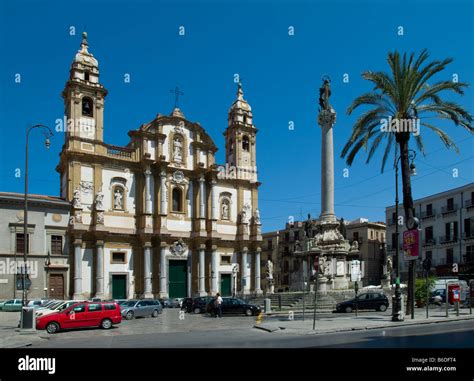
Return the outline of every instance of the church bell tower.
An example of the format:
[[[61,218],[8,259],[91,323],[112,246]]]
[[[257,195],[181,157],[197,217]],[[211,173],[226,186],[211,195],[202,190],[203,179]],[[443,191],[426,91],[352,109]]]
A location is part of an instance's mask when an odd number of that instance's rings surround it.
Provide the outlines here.
[[[87,32],[83,32],[81,45],[79,50],[76,54],[71,65],[69,78],[62,93],[65,105],[65,123],[66,139],[77,138],[95,141],[103,142],[103,118],[104,100],[108,92],[99,81],[99,74],[98,61],[88,50]]]
[[[237,98],[233,103],[229,110],[228,117],[228,126],[224,134],[226,143],[226,162],[229,167],[234,168],[237,179],[247,179],[253,181],[257,181],[256,150],[256,133],[258,131],[253,123],[252,111],[250,106],[247,101],[243,98],[243,91],[241,83],[238,83]]]

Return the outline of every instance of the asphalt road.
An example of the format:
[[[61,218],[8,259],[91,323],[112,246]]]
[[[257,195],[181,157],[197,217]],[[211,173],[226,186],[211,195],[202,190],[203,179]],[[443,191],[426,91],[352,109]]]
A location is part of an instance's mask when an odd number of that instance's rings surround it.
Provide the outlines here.
[[[261,330],[245,328],[191,331],[185,332],[169,332],[140,334],[114,335],[98,337],[89,334],[87,338],[76,338],[65,340],[50,340],[32,346],[40,348],[322,348],[469,348],[474,348],[474,322],[470,321],[440,323],[402,327],[316,335],[309,334],[301,335],[288,334],[283,331],[269,333]]]

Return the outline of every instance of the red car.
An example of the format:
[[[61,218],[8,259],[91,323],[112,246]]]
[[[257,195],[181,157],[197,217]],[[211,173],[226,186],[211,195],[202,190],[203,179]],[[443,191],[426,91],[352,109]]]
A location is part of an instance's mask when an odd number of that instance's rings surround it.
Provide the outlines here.
[[[50,334],[58,332],[59,330],[76,328],[91,327],[100,327],[104,329],[110,329],[113,324],[119,324],[122,319],[120,308],[117,302],[80,302],[71,306],[63,311],[43,316],[36,319],[36,325],[37,329],[45,329]]]

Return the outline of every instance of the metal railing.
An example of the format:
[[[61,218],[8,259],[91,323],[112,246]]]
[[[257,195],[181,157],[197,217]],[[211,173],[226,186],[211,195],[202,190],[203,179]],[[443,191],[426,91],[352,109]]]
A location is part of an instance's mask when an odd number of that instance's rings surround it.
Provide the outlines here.
[[[442,244],[445,243],[456,242],[458,241],[458,237],[456,236],[442,236],[439,238],[439,242]]]
[[[441,210],[442,214],[453,213],[451,212],[456,212],[458,208],[458,205],[456,204],[454,204],[450,206],[443,206]]]
[[[436,212],[435,209],[430,210],[432,211],[422,211],[421,214],[421,218],[424,219],[434,217],[436,216]]]
[[[423,243],[423,246],[431,246],[436,244],[436,239],[434,238],[428,238],[430,239],[425,239]]]

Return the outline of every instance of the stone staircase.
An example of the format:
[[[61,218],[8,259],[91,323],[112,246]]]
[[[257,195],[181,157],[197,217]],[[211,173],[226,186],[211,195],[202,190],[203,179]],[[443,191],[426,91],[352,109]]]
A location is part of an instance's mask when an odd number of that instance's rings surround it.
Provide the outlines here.
[[[304,305],[305,309],[314,309],[314,293],[306,292],[307,293],[299,292],[290,292],[288,293],[278,293],[266,296],[257,296],[246,298],[246,302],[264,307],[265,302],[263,301],[268,297],[271,301],[271,307],[273,311],[279,311],[279,300],[281,300],[281,311],[302,310]],[[330,312],[334,311],[337,303],[353,298],[354,298],[354,291],[330,291],[326,294],[318,293],[317,298],[317,312]]]

